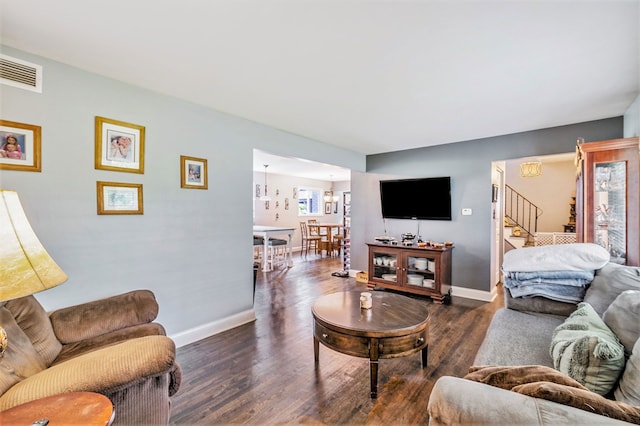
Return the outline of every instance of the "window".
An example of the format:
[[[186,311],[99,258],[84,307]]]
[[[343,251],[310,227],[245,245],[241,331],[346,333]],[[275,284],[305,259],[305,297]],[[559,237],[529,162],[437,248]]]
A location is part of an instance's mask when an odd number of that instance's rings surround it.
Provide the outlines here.
[[[303,216],[322,215],[321,205],[322,207],[322,190],[320,189],[300,188],[298,192],[298,216]]]

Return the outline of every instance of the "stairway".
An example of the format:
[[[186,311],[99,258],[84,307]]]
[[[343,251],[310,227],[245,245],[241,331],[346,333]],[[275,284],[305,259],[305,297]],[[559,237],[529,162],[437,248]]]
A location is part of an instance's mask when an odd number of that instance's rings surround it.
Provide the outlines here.
[[[511,250],[533,245],[533,236],[529,233],[525,231],[512,221],[505,217],[504,230],[504,251],[505,253]]]
[[[505,185],[505,216],[504,218],[505,252],[513,248],[518,248],[534,245],[534,235],[537,231],[538,223],[538,219],[542,214],[542,210],[521,194],[508,185]]]

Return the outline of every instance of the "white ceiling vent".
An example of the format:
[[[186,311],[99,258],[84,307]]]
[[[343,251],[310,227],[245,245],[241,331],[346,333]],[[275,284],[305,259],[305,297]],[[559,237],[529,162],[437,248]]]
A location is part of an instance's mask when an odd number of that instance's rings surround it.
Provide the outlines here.
[[[42,93],[42,66],[11,57],[6,55],[0,54],[0,83],[40,93]]]

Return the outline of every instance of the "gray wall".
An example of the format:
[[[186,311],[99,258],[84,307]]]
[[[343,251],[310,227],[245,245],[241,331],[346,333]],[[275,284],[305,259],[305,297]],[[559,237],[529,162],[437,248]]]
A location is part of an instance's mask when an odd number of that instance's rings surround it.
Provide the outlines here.
[[[243,320],[252,315],[252,255],[253,149],[329,163],[361,171],[365,169],[366,156],[300,137],[109,79],[23,52],[3,47],[3,53],[44,66],[44,92],[39,94],[7,86],[0,86],[2,119],[42,126],[42,173],[0,170],[0,188],[17,190],[33,228],[51,255],[70,277],[65,284],[36,295],[47,310],[141,288],[154,290],[160,305],[160,319],[171,336],[181,335],[188,342],[188,335],[202,329],[215,330],[239,320],[228,319],[240,315]],[[94,170],[94,116],[101,116],[146,126],[145,174],[138,174]],[[100,216],[96,214],[96,181],[143,183],[144,216]],[[209,167],[209,190],[180,189],[179,155],[207,158]]]
[[[639,95],[625,113],[624,118],[624,137],[629,137],[640,136],[640,97]]]
[[[389,235],[399,238],[401,233],[406,232],[420,233],[425,240],[454,241],[452,282],[454,286],[490,292],[490,271],[491,162],[530,156],[574,152],[577,137],[583,137],[587,142],[622,137],[623,125],[622,116],[604,120],[450,144],[369,156],[367,156],[367,174],[352,173],[352,190],[357,201],[352,208],[353,224],[364,219],[365,230],[352,233],[352,270],[367,270],[367,243],[375,236],[384,234],[385,224],[381,216],[378,180],[393,177],[423,177],[452,176],[452,221],[386,220],[386,229]],[[461,216],[461,208],[472,208],[472,216]],[[424,202],[429,202],[428,196],[424,196]]]

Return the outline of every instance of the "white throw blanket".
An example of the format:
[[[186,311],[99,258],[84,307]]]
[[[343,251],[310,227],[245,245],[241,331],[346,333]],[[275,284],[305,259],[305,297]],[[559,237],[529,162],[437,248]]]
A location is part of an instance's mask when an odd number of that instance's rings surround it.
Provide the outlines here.
[[[505,254],[502,269],[505,272],[525,272],[548,271],[591,271],[599,269],[606,265],[610,259],[610,254],[605,248],[593,243],[573,243],[568,244],[528,247],[509,251]]]

